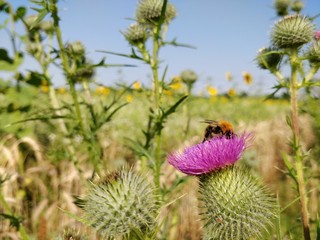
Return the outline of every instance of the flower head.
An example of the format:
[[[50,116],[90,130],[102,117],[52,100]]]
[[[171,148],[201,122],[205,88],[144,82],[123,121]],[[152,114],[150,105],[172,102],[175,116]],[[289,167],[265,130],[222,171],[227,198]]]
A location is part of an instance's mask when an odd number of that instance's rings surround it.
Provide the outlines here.
[[[105,237],[107,236],[112,238],[119,237],[119,239],[130,234],[130,232],[136,231],[140,231],[147,235],[155,226],[159,208],[156,194],[152,185],[148,183],[146,177],[131,170],[122,170],[111,173],[97,183],[93,183],[87,196],[83,201],[82,206],[84,211],[83,222],[96,228],[101,235]]]
[[[252,134],[247,134],[245,133],[240,136],[236,135],[229,139],[225,137],[217,137],[199,144],[197,144],[185,149],[182,153],[180,152],[176,152],[168,156],[168,162],[180,171],[189,175],[199,175],[211,172],[225,167],[229,165],[233,165],[236,161],[240,159],[242,153],[246,148],[252,139]]]
[[[248,72],[247,71],[243,71],[242,74],[244,81],[247,85],[250,85],[252,83],[253,79],[252,75]]]
[[[278,21],[274,26],[271,33],[271,38],[273,45],[279,48],[297,48],[311,41],[314,36],[315,30],[315,26],[309,18],[299,15],[288,15]]]

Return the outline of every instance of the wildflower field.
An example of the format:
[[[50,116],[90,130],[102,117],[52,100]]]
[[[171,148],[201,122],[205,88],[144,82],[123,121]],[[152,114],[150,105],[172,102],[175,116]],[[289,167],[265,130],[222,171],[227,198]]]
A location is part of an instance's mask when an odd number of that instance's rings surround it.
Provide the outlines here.
[[[157,239],[165,240],[232,239],[275,239],[279,240],[320,239],[319,198],[320,160],[320,119],[319,102],[320,33],[314,21],[316,17],[300,15],[305,2],[279,0],[272,2],[277,20],[271,30],[270,46],[259,49],[254,64],[262,71],[268,71],[275,84],[273,93],[261,95],[233,87],[223,93],[215,86],[209,85],[199,94],[195,94],[194,86],[200,80],[196,70],[187,68],[175,76],[167,76],[167,68],[159,70],[165,60],[160,58],[160,50],[168,45],[190,48],[191,46],[164,37],[177,15],[175,6],[168,0],[138,0],[136,11],[128,28],[120,33],[130,46],[128,53],[99,50],[103,54],[123,57],[146,65],[150,75],[150,88],[137,81],[110,86],[95,79],[96,69],[114,67],[104,58],[95,63],[88,59],[85,46],[81,41],[65,42],[58,0],[29,1],[32,9],[23,6],[13,7],[10,1],[0,0],[0,31],[7,31],[12,45],[0,47],[0,239],[82,239]],[[58,87],[53,80],[52,71],[53,65],[63,73],[64,84]],[[39,63],[37,70],[24,69],[22,64],[28,57]],[[255,80],[249,72],[243,71],[243,84],[249,88]],[[14,26],[20,24],[25,28],[17,34]],[[232,81],[232,74],[227,71],[224,81]],[[131,64],[115,65],[125,71]]]

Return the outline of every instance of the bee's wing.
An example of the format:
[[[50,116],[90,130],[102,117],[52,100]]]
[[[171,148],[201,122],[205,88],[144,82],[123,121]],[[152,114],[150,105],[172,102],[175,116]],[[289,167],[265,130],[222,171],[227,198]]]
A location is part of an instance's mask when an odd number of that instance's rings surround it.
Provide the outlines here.
[[[213,120],[209,120],[207,119],[203,121],[201,121],[201,123],[205,123],[210,124],[218,125],[218,121]]]

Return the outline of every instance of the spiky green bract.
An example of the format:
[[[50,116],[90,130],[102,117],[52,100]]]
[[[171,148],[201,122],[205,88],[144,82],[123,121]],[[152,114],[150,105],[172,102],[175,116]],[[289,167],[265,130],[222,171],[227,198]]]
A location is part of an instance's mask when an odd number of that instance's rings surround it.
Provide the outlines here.
[[[315,25],[311,22],[309,18],[299,15],[287,15],[278,21],[274,26],[271,33],[271,38],[273,45],[279,48],[298,48],[304,44],[308,43],[313,39],[315,31]]]
[[[315,41],[308,49],[305,54],[312,66],[313,65],[320,65],[320,41]]]
[[[290,5],[290,0],[275,0],[274,4],[274,8],[276,9],[278,15],[280,16],[284,16],[288,14],[288,9]]]
[[[82,234],[81,234],[79,230],[71,229],[67,229],[66,231],[65,229],[63,236],[58,236],[53,239],[55,240],[88,240],[88,238]]]
[[[133,22],[123,34],[127,41],[131,44],[135,46],[140,44],[144,44],[148,38],[148,31],[145,25],[144,24],[134,23]]]
[[[158,23],[160,19],[164,1],[162,0],[140,0],[136,10],[136,20],[140,23],[145,23],[156,24]],[[175,18],[176,14],[176,11],[175,6],[168,2],[166,6],[166,8],[164,20],[165,23],[168,23]]]
[[[276,70],[277,70],[278,67],[280,62],[281,62],[282,56],[278,51],[277,49],[269,47],[270,48],[261,48],[258,53],[258,55],[256,59],[258,66],[262,69],[268,69],[272,72]]]
[[[132,232],[141,232],[147,236],[149,232],[153,230],[159,210],[159,206],[155,193],[154,188],[150,185],[145,177],[131,170],[122,170],[106,177],[105,181],[95,184],[93,183],[89,193],[84,202],[84,222],[92,226],[104,237],[111,237],[128,238]]]
[[[266,233],[276,215],[277,209],[276,201],[269,193],[259,180],[251,175],[248,170],[233,165],[207,174],[199,176],[200,185],[199,189],[202,212],[202,218],[205,222],[204,229],[204,239],[207,240],[219,239],[224,240],[236,240],[259,239]]]

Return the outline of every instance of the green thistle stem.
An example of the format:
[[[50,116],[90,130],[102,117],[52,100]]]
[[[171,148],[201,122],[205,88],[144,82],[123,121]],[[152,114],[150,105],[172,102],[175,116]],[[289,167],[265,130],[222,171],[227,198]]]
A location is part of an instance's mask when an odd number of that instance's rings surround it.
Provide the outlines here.
[[[298,61],[298,50],[294,49],[290,57],[291,69],[292,69],[291,76],[290,89],[292,118],[293,128],[293,141],[294,147],[295,165],[297,173],[298,188],[300,197],[301,211],[303,226],[304,236],[305,240],[310,240],[310,229],[308,213],[307,204],[307,197],[305,189],[305,185],[303,169],[303,164],[302,160],[303,160],[300,147],[300,136],[298,118],[298,106],[297,97],[298,93],[297,74],[299,64]]]
[[[68,83],[69,83],[71,95],[73,99],[76,115],[78,123],[84,137],[86,137],[86,133],[83,122],[81,114],[80,106],[76,90],[75,89],[75,85],[72,78],[72,72],[69,66],[68,59],[64,49],[64,46],[62,38],[62,34],[59,25],[59,19],[56,4],[54,0],[50,0],[50,5],[51,3],[50,9],[54,23],[54,27],[60,51],[60,55],[63,67],[64,72],[65,72]]]
[[[312,69],[311,67],[310,71],[306,77],[305,77],[303,82],[306,83],[310,81],[312,79],[319,69],[319,66],[312,66]]]
[[[158,70],[158,61],[159,45],[160,47],[159,40],[159,35],[161,28],[161,26],[156,26],[154,30],[153,47],[153,54],[151,64],[152,71],[153,75],[154,87],[154,101],[156,114],[160,114],[160,88]],[[154,181],[156,189],[159,191],[159,196],[161,196],[160,184],[161,168],[161,136],[161,132],[157,131],[156,136],[156,146],[155,155],[154,176],[155,174]]]

